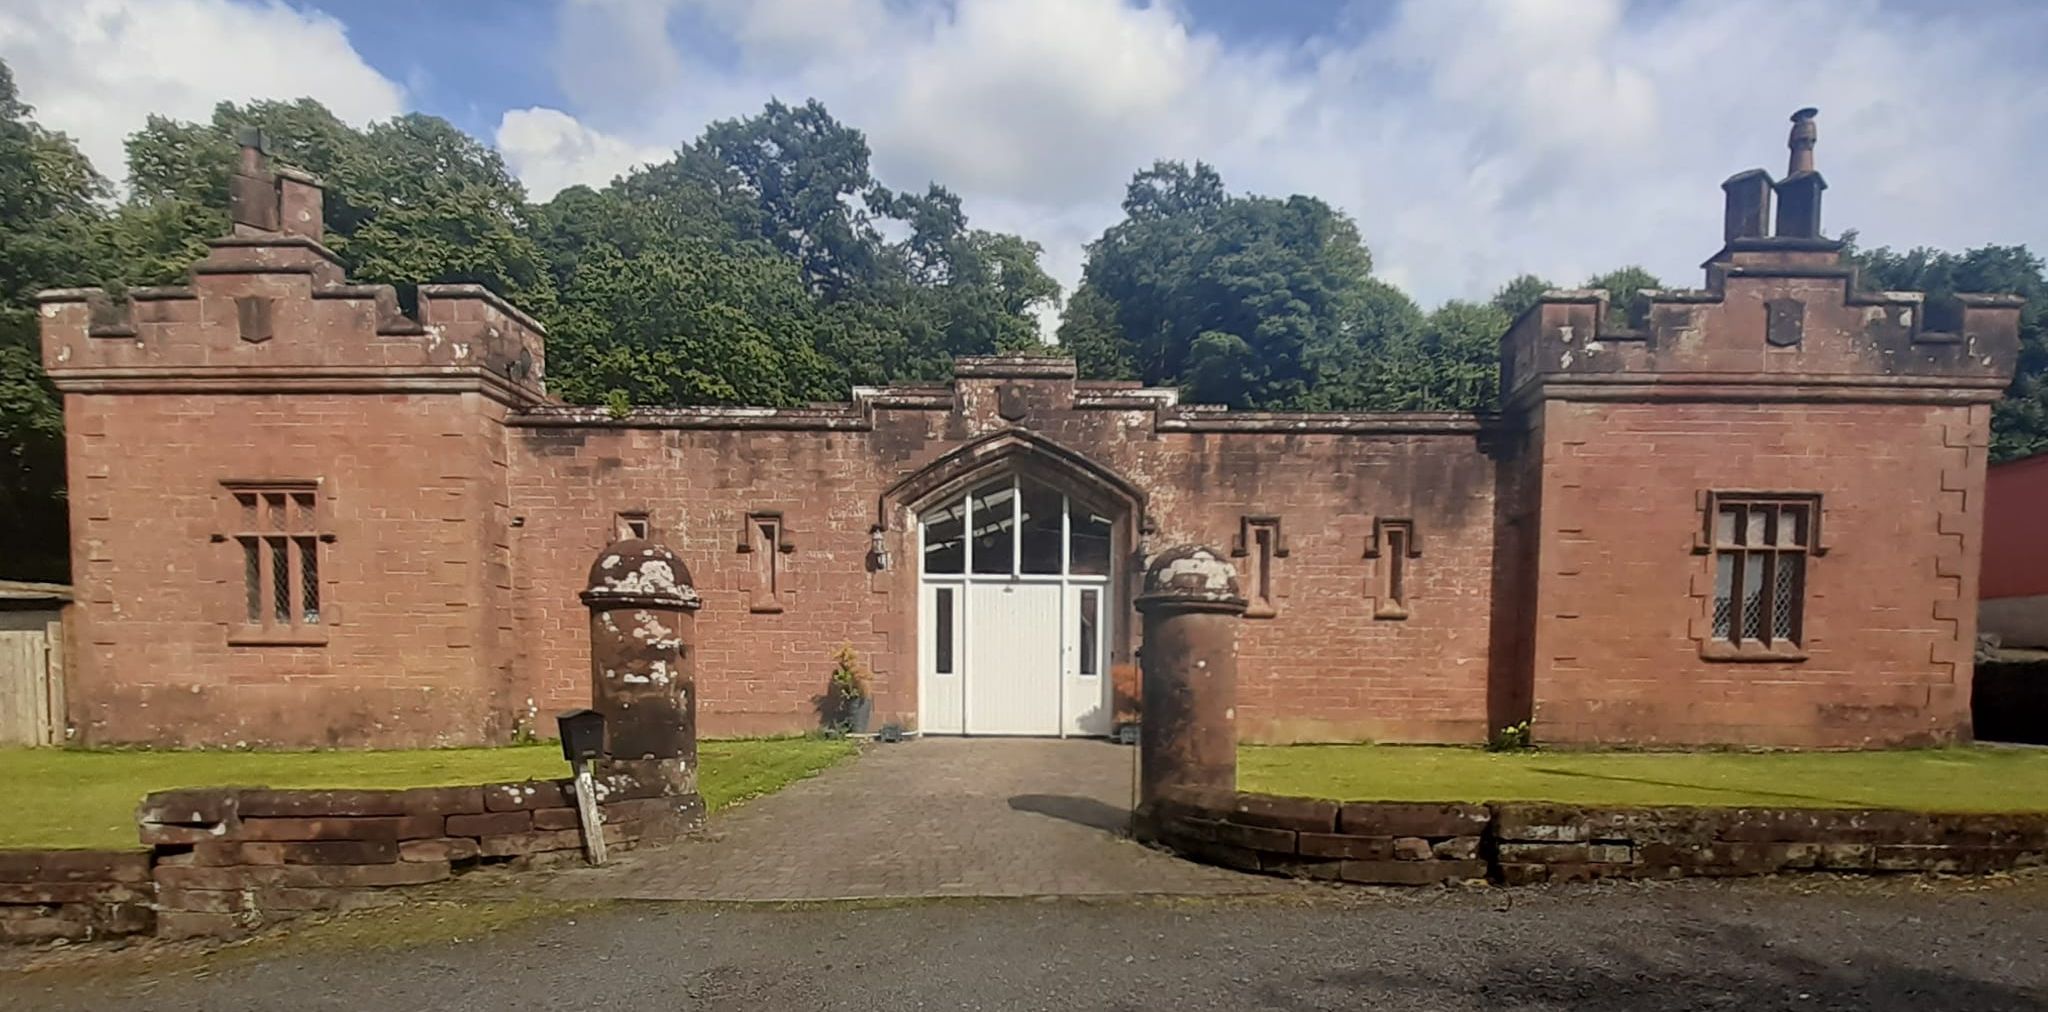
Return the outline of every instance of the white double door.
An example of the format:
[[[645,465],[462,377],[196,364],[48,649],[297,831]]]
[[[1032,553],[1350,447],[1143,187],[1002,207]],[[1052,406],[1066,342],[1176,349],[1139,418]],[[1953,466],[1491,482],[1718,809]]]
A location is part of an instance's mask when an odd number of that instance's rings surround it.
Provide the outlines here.
[[[1107,580],[1006,578],[925,581],[921,589],[922,729],[928,733],[982,735],[1106,735],[1111,729],[1111,680],[1106,669],[1108,634]]]

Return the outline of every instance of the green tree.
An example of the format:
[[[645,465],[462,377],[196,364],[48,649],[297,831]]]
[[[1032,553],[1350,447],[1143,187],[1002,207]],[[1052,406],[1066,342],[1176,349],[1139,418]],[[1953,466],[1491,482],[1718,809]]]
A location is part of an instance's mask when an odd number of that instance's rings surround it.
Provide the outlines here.
[[[1130,359],[1131,346],[1117,324],[1117,306],[1099,289],[1084,280],[1064,307],[1056,338],[1062,352],[1075,358],[1080,376],[1099,379],[1128,379],[1137,377],[1136,365]]]
[[[1397,287],[1375,278],[1366,278],[1341,311],[1337,336],[1316,346],[1309,360],[1319,380],[1297,406],[1310,410],[1405,410],[1413,407],[1409,393],[1419,381],[1416,371],[1427,366],[1415,358],[1426,317],[1414,301]]]
[[[1134,175],[1124,201],[1125,218],[1091,245],[1076,305],[1096,318],[1069,315],[1069,334],[1085,352],[1091,369],[1128,364],[1136,379],[1185,388],[1198,400],[1242,407],[1293,407],[1306,403],[1323,380],[1320,368],[1344,369],[1358,337],[1345,331],[1342,317],[1370,274],[1371,259],[1353,223],[1320,200],[1298,195],[1283,199],[1226,195],[1219,175],[1208,165],[1163,161]]]
[[[616,366],[599,378],[578,374],[590,360],[579,354],[550,356],[556,390],[571,398],[603,397],[614,390],[663,391],[663,403],[696,396],[723,403],[728,389],[773,394],[772,404],[846,395],[846,384],[945,377],[954,356],[1041,348],[1035,314],[1058,298],[1058,287],[1039,265],[1040,248],[1020,237],[970,228],[958,196],[933,183],[920,193],[890,191],[868,176],[866,139],[812,103],[796,110],[773,102],[761,116],[715,124],[670,160],[637,170],[602,190],[569,188],[533,214],[544,257],[565,301],[588,307],[583,288],[599,282],[582,267],[597,255],[614,267],[647,258],[707,268],[711,258],[730,258],[757,296],[778,281],[757,274],[761,262],[791,263],[811,305],[801,323],[788,316],[796,304],[784,298],[740,300],[736,305],[777,308],[769,332],[795,336],[826,364],[829,389],[811,390],[801,378],[762,385],[727,376],[724,383],[674,381],[662,367],[628,384]],[[664,340],[716,340],[695,330],[718,317],[628,313],[622,317],[571,313],[551,322],[553,340],[564,347],[624,343],[645,349]],[[885,242],[873,222],[882,219],[901,221],[908,234],[899,242]],[[753,365],[748,358],[724,356],[698,363],[699,372]],[[629,361],[659,364],[663,359],[643,356]],[[797,375],[814,375],[808,363]]]
[[[778,257],[732,255],[701,239],[627,257],[604,245],[592,249],[569,277],[551,336],[550,362],[555,390],[569,400],[590,403],[624,400],[640,404],[714,404],[780,406],[840,396],[842,377],[819,346],[830,346],[829,326],[793,263]]]
[[[1511,322],[1540,300],[1543,295],[1557,286],[1545,279],[1531,273],[1524,273],[1514,278],[1497,290],[1490,300],[1491,305],[1506,315]]]
[[[41,369],[35,293],[49,287],[90,283],[106,270],[102,204],[109,187],[69,139],[39,126],[19,98],[8,66],[0,61],[0,577],[62,580],[68,569],[68,524],[63,496],[64,454],[61,403]]]
[[[131,198],[119,213],[114,237],[127,279],[142,283],[173,283],[205,252],[205,241],[227,232],[226,193],[240,130],[259,128],[278,160],[321,176],[326,188],[324,207],[325,240],[356,280],[387,283],[464,282],[484,284],[545,319],[556,294],[547,263],[533,237],[524,192],[495,151],[439,118],[414,114],[372,124],[360,131],[342,123],[316,101],[220,103],[208,124],[189,124],[153,116],[127,143]]]
[[[1920,248],[1901,252],[1885,247],[1858,249],[1855,231],[1844,233],[1850,261],[1860,267],[1859,280],[1866,288],[1925,292],[1934,301],[1960,293],[2018,294],[2027,300],[2021,315],[2021,347],[2016,373],[2004,399],[1993,408],[1991,457],[2002,460],[2048,451],[2048,278],[2042,257],[2019,245],[1985,245],[1959,253]]]
[[[1400,290],[1375,280],[1367,282],[1369,294],[1353,312],[1354,332],[1361,335],[1361,349],[1354,366],[1318,388],[1304,406],[1316,409],[1392,411],[1488,411],[1496,407],[1498,341],[1513,319],[1494,304],[1452,300],[1426,315]]]
[[[880,240],[864,202],[876,186],[869,167],[870,152],[862,132],[839,123],[815,98],[796,108],[772,99],[758,116],[713,122],[691,148],[708,162],[724,168],[724,177],[714,180],[721,191],[743,193],[754,201],[759,236],[796,261],[808,281],[822,291],[834,294],[870,278]]]
[[[1640,266],[1629,265],[1589,278],[1583,287],[1590,289],[1605,289],[1610,295],[1607,323],[1611,326],[1625,329],[1629,323],[1629,308],[1637,293],[1646,289],[1653,290],[1663,288],[1661,280]]]

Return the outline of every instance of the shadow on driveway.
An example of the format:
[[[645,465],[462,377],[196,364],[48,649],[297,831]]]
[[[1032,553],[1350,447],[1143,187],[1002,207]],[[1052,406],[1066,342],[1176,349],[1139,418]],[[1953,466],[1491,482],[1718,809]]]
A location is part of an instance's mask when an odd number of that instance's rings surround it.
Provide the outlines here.
[[[1119,835],[1128,835],[1131,814],[1128,809],[1089,797],[1043,794],[1023,794],[1010,797],[1007,803],[1012,810],[1043,815]]]

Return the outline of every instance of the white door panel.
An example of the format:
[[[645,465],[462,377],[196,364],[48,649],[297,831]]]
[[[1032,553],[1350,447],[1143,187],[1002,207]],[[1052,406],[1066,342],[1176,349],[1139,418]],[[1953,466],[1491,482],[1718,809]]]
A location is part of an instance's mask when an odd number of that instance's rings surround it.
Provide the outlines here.
[[[1062,733],[1072,735],[1108,735],[1111,730],[1112,713],[1110,679],[1107,672],[1109,633],[1107,622],[1111,611],[1106,605],[1107,586],[1071,586],[1065,589],[1067,601],[1064,618],[1063,654]]]
[[[923,637],[920,650],[921,728],[925,733],[958,734],[964,730],[963,655],[964,627],[963,587],[958,585],[927,585],[921,588],[919,628]]]
[[[1055,584],[1006,583],[969,585],[967,595],[966,734],[1058,735],[1061,731],[1061,588]]]

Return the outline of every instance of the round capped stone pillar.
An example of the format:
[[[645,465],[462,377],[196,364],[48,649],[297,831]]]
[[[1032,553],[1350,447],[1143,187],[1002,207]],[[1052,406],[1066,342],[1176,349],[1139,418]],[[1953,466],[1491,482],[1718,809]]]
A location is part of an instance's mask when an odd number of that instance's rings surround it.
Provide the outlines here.
[[[1234,567],[1219,553],[1204,546],[1186,545],[1165,550],[1147,569],[1141,595],[1134,601],[1142,617],[1140,764],[1140,809],[1148,808],[1166,789],[1180,787],[1235,788],[1237,739],[1235,713],[1237,625],[1248,604],[1240,592]]]
[[[695,612],[702,605],[688,569],[668,548],[648,540],[630,539],[613,543],[600,552],[581,598],[591,612],[592,707],[606,717],[607,756],[614,761],[679,760],[683,770],[694,771],[696,763]]]

